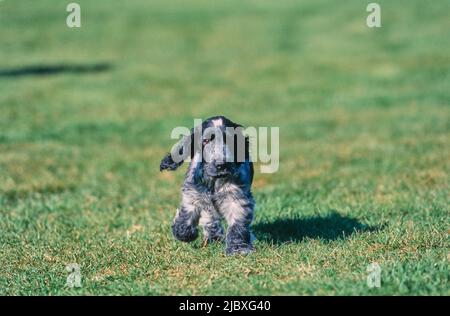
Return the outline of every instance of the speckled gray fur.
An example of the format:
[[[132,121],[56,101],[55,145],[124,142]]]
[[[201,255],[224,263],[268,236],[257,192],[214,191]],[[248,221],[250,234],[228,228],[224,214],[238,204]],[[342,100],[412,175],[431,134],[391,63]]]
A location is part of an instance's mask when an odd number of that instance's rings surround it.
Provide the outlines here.
[[[204,238],[206,242],[226,240],[226,251],[227,255],[238,254],[247,254],[253,250],[252,237],[250,226],[253,219],[253,212],[255,204],[251,191],[251,186],[253,178],[253,166],[248,153],[248,138],[245,147],[246,152],[244,161],[240,162],[235,161],[226,162],[225,166],[216,159],[218,155],[229,156],[228,148],[218,148],[210,144],[203,146],[202,150],[209,150],[213,159],[207,162],[199,150],[192,150],[191,154],[192,158],[183,183],[181,205],[177,210],[172,227],[173,234],[179,241],[190,242],[196,239],[198,235],[198,226],[202,227]],[[203,131],[214,123],[216,129],[224,131],[226,127],[233,127],[240,126],[219,115],[204,121],[202,125]],[[168,153],[161,163],[161,170],[175,170],[181,163],[175,164]],[[222,218],[226,221],[228,227],[225,236],[222,224]],[[188,142],[195,138],[191,137],[185,137]],[[222,168],[219,173],[218,166]],[[199,137],[205,137],[203,133]]]

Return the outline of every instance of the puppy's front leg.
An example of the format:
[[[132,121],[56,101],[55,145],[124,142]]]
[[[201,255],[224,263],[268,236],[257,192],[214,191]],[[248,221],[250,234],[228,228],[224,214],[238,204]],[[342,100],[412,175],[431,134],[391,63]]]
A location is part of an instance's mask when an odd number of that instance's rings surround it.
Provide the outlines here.
[[[172,227],[172,231],[175,238],[181,241],[185,242],[189,242],[193,241],[197,238],[198,234],[197,226],[199,221],[200,212],[197,211],[195,207],[184,206],[183,203],[178,210],[177,208],[177,213],[174,219]]]
[[[241,254],[247,254],[253,251],[252,238],[250,227],[253,217],[253,210],[254,204],[252,198],[238,199],[230,197],[221,202],[221,212],[224,216],[228,224],[228,227],[226,235],[226,255]]]
[[[252,244],[252,238],[250,230],[250,223],[246,224],[245,222],[237,223],[236,223],[228,227],[226,239],[226,255],[241,254],[248,254],[254,250]]]

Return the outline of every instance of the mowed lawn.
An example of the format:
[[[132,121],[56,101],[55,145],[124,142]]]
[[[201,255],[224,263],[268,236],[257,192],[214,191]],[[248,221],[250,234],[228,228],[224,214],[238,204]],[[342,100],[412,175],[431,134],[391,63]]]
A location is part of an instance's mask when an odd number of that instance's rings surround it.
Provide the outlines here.
[[[5,0],[0,2],[0,295],[82,295],[91,294],[192,295],[380,295],[430,294],[449,295],[450,50],[449,1],[381,1],[382,27],[374,30],[366,27],[366,1],[180,1],[95,1],[81,0],[82,28],[66,28],[66,1]],[[173,240],[170,225],[180,198],[180,190],[186,166],[174,173],[159,173],[159,161],[173,144],[169,134],[174,126],[193,126],[193,119],[222,114],[246,126],[280,127],[280,168],[275,174],[261,174],[257,167],[253,189],[257,204],[254,225],[256,252],[248,256],[226,257],[223,244],[202,247],[200,239],[189,245]],[[81,266],[82,288],[66,287],[67,265],[74,262]],[[366,281],[368,265],[376,261],[381,267],[381,288],[369,288]]]

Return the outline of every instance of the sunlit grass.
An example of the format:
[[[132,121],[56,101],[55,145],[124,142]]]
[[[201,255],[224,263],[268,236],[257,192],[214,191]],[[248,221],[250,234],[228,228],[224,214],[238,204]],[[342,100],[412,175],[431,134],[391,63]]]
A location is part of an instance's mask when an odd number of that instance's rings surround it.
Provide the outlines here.
[[[381,1],[383,28],[367,29],[365,3],[358,1],[333,2],[329,1],[175,1],[78,1],[82,9],[82,29],[68,29],[65,25],[65,4],[59,1],[0,1],[0,72],[35,66],[110,66],[105,71],[80,73],[67,71],[51,75],[0,76],[0,294],[194,294],[198,295],[329,294],[449,294],[448,243],[450,148],[450,45],[447,1]],[[176,126],[192,126],[194,118],[204,118],[221,113],[246,126],[278,126],[280,130],[280,170],[274,174],[256,173],[254,183],[256,252],[246,257],[225,257],[223,245],[217,244],[204,248],[199,240],[190,245],[174,241],[169,227],[179,201],[183,172],[159,173],[159,161],[171,146],[170,131]],[[370,290],[366,283],[367,265],[377,261],[382,267],[382,287]],[[82,287],[71,289],[66,286],[66,265],[73,262],[81,264]]]

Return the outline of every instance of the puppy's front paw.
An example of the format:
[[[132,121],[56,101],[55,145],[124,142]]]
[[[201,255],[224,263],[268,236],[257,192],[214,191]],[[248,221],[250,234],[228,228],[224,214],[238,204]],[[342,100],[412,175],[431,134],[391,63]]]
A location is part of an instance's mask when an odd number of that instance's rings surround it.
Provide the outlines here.
[[[174,223],[172,226],[172,231],[175,238],[181,241],[186,242],[190,242],[194,241],[197,237],[198,236],[198,232],[197,228],[191,225],[187,225],[184,223]]]
[[[252,245],[252,235],[250,230],[248,226],[237,225],[233,225],[228,228],[226,239],[226,255],[232,255],[237,254],[246,255],[252,252],[254,249]]]

